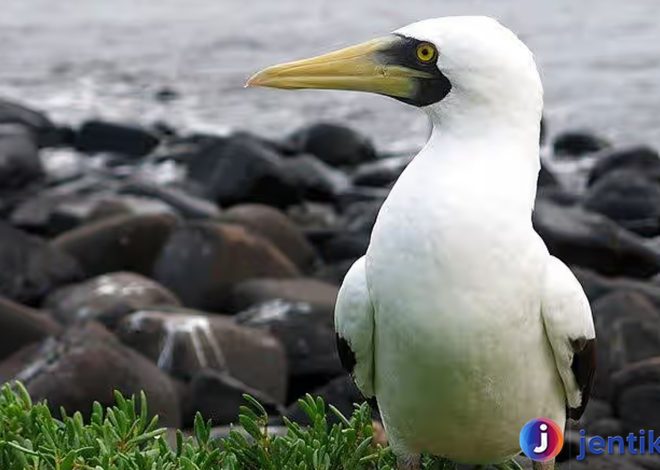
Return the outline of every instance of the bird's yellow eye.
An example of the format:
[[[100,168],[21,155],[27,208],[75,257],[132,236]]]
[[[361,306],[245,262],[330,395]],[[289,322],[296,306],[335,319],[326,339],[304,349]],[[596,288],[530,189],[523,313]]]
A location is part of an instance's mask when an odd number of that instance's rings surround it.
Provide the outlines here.
[[[418,45],[416,51],[416,55],[418,60],[424,63],[428,63],[435,59],[437,52],[435,46],[427,42],[425,42]]]

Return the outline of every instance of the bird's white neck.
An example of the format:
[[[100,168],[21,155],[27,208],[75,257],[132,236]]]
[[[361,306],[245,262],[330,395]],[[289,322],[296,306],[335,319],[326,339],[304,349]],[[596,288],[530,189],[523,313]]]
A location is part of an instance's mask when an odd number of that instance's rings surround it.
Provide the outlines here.
[[[509,108],[508,115],[484,105],[464,112],[450,102],[440,107],[427,110],[433,123],[433,132],[427,144],[411,164],[418,167],[419,174],[431,175],[429,182],[433,182],[435,176],[473,200],[478,204],[480,199],[489,205],[493,200],[503,204],[522,217],[530,217],[533,208],[540,165],[539,152],[540,108]]]

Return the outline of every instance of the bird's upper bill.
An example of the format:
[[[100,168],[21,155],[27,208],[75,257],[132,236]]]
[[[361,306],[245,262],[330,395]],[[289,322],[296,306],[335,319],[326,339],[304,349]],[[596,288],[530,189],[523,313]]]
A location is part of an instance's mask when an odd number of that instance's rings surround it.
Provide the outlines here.
[[[252,76],[245,86],[258,86],[288,89],[333,89],[371,92],[389,96],[411,104],[424,105],[440,100],[449,90],[449,83],[436,66],[438,52],[434,44],[394,34],[312,58],[268,67]]]

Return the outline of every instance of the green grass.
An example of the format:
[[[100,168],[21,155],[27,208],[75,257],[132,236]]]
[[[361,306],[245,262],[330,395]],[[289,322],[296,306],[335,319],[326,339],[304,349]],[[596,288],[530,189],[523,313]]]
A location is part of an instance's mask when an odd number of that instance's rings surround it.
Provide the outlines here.
[[[211,424],[197,414],[192,437],[185,437],[181,431],[176,431],[176,445],[170,445],[165,438],[166,429],[158,427],[158,418],[148,419],[146,396],[128,399],[116,392],[116,405],[106,409],[95,403],[89,421],[85,422],[79,411],[68,417],[61,409],[62,419],[55,419],[45,403],[33,403],[25,388],[19,383],[0,389],[0,470],[253,470],[340,470],[395,469],[395,458],[390,450],[374,443],[370,409],[366,403],[358,407],[349,419],[331,406],[327,407],[321,398],[307,396],[299,402],[312,424],[306,427],[285,419],[286,435],[273,436],[267,432],[267,413],[256,400],[246,395],[246,405],[240,408],[240,426],[246,431],[232,430],[226,439],[211,439]],[[450,462],[424,457],[423,468],[436,470],[455,468]],[[328,424],[328,412],[337,415],[340,423]]]

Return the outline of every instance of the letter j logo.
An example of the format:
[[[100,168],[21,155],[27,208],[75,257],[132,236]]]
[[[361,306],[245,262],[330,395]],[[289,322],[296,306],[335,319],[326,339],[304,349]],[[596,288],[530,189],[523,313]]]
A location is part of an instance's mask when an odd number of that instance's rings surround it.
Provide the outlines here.
[[[547,461],[557,456],[562,449],[564,441],[563,434],[559,426],[553,421],[547,418],[538,418],[530,421],[523,426],[520,433],[520,445],[523,452],[527,457],[535,461]]]

